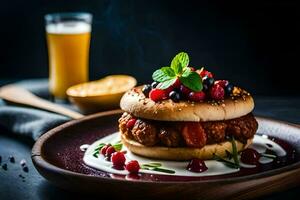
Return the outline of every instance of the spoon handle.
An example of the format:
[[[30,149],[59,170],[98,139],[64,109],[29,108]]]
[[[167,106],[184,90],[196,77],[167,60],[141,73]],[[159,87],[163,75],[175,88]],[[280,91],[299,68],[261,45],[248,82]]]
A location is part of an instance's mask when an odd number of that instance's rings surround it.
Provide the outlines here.
[[[67,116],[73,119],[77,119],[83,117],[84,115],[66,108],[62,106],[55,104],[49,101],[43,99],[35,95],[27,90],[15,85],[11,84],[12,85],[7,85],[0,88],[0,98],[1,98],[9,102],[37,108],[53,112]]]

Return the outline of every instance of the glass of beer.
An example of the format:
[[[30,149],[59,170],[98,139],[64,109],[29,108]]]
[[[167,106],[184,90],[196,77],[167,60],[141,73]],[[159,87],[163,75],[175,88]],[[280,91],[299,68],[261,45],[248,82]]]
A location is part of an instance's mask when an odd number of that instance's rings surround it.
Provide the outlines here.
[[[56,99],[66,99],[66,91],[70,86],[88,81],[88,76],[89,52],[91,32],[92,15],[88,13],[58,13],[54,14],[48,14],[45,16],[48,51],[49,63],[49,86],[50,92]]]

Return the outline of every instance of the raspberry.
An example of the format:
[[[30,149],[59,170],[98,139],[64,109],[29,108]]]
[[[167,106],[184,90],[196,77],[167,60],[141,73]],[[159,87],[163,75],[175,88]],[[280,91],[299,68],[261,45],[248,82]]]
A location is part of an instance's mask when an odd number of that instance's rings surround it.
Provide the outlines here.
[[[108,144],[104,146],[101,148],[101,154],[105,156],[108,148],[112,145]]]
[[[123,153],[121,152],[116,152],[111,155],[111,160],[113,164],[113,166],[119,167],[123,167],[125,163],[126,159]]]
[[[178,77],[172,86],[173,86],[173,90],[175,88],[179,88],[181,84],[180,80],[179,79]]]
[[[224,88],[219,85],[220,84],[215,84],[210,90],[210,94],[211,98],[216,100],[220,100],[224,99],[225,93]]]
[[[115,148],[113,146],[109,146],[106,150],[106,152],[105,156],[109,158],[110,158],[113,153],[116,152]]]
[[[201,92],[190,92],[189,95],[189,100],[194,101],[198,102],[196,101],[201,101],[205,99],[206,95],[203,91],[199,91]]]
[[[126,122],[126,126],[128,129],[132,129],[136,122],[136,119],[134,118],[130,118],[132,119],[128,120],[127,124]]]
[[[129,162],[128,162],[126,166],[125,165],[125,169],[129,171],[131,173],[138,173],[138,172],[140,168],[140,166],[137,160],[133,160]]]
[[[167,96],[166,91],[160,89],[154,88],[156,89],[152,89],[149,94],[150,99],[156,102],[167,98]]]

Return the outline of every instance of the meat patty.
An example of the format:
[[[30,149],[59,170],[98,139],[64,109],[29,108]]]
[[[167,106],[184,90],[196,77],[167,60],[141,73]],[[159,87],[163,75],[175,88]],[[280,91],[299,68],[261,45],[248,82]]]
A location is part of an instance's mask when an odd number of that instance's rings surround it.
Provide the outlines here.
[[[185,146],[201,148],[207,144],[219,143],[225,141],[227,136],[232,136],[239,141],[244,142],[253,137],[257,130],[258,124],[252,113],[246,115],[235,119],[221,121],[201,122],[169,122],[150,120],[142,119],[138,119],[132,129],[126,127],[126,123],[132,118],[135,117],[125,112],[119,120],[119,126],[121,133],[125,135],[126,138],[133,139],[142,144],[148,146],[160,145],[170,147],[176,147]]]

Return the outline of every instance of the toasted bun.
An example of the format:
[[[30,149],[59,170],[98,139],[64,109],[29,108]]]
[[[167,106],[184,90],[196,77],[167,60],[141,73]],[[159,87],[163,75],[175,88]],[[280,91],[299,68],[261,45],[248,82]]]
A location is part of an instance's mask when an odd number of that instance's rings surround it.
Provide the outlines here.
[[[191,148],[187,147],[173,148],[155,146],[153,147],[148,147],[141,144],[135,141],[126,138],[122,134],[122,142],[129,150],[135,154],[146,157],[167,160],[189,160],[193,158],[197,158],[205,160],[213,159],[214,154],[222,157],[226,157],[226,150],[232,153],[232,144],[228,141],[216,144],[207,145],[202,148]],[[246,145],[236,140],[236,146],[238,151],[245,149],[252,143],[252,139],[248,139]]]
[[[153,120],[168,121],[193,121],[197,122],[202,121],[210,121],[227,120],[237,118],[245,115],[251,112],[254,107],[254,103],[253,99],[249,93],[239,88],[235,87],[232,97],[227,98],[223,101],[217,103],[215,102],[198,102],[182,101],[175,103],[170,99],[159,102],[155,102],[150,99],[145,97],[141,90],[141,87],[137,87],[129,91],[124,94],[120,102],[121,109],[127,112],[132,114],[137,117],[149,119]]]

